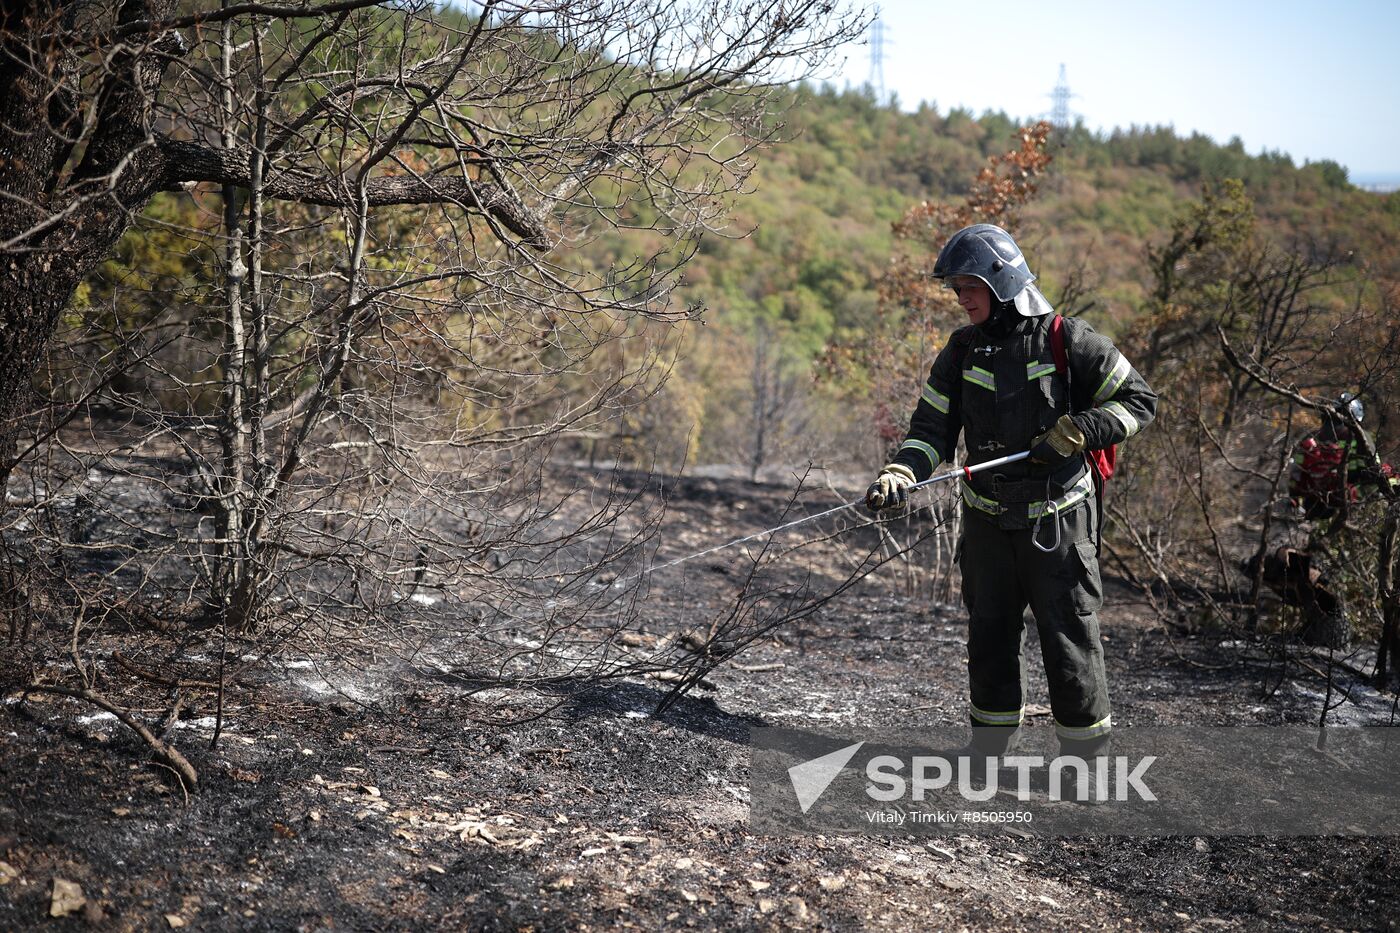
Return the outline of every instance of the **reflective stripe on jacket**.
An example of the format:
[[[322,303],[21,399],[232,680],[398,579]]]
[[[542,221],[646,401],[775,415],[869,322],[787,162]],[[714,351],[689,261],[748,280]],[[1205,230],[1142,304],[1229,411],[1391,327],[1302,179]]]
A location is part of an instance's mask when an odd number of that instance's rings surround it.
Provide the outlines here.
[[[1063,414],[1072,412],[1068,389],[1073,393],[1072,419],[1085,435],[1089,450],[1126,442],[1154,419],[1158,397],[1112,342],[1079,318],[1063,319],[1069,378],[1057,373],[1049,337],[1051,315],[1021,319],[1009,335],[992,339],[980,327],[968,325],[955,332],[935,360],[915,406],[906,437],[893,461],[907,465],[919,481],[928,478],[941,464],[952,460],[961,434],[970,465],[1025,450]],[[964,480],[964,498],[972,508],[989,511],[977,502],[998,507],[989,477],[977,473],[970,484]],[[1048,467],[1023,461],[1000,470],[997,478],[1006,482],[1048,479]],[[1074,485],[1051,497],[1064,502],[1079,486],[1075,480]],[[1081,496],[1064,505],[1069,508],[1083,500]]]

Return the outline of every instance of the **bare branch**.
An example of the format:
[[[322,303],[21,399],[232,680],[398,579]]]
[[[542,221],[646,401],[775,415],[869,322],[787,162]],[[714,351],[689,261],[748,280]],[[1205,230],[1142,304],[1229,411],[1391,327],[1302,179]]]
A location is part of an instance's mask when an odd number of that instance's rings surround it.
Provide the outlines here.
[[[550,241],[542,216],[524,205],[514,193],[496,185],[481,185],[462,177],[439,174],[427,176],[380,176],[365,181],[365,197],[369,207],[403,205],[452,204],[488,213],[533,248],[549,249]],[[163,138],[159,146],[167,157],[164,188],[176,188],[188,182],[208,182],[246,187],[250,181],[246,153],[218,150],[193,143]],[[292,176],[288,173],[269,175],[262,188],[265,198],[344,208],[352,207],[353,199],[336,179]]]

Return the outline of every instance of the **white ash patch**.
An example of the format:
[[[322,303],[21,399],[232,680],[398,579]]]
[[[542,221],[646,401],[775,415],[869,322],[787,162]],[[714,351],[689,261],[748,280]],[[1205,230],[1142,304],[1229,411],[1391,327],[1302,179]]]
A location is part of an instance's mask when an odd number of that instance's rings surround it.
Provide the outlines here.
[[[106,711],[100,711],[92,714],[78,716],[76,720],[79,724],[86,725],[116,721],[117,717],[114,713]]]
[[[195,729],[212,731],[218,724],[218,719],[214,716],[208,716],[195,719],[183,720],[179,720],[174,724],[174,728],[179,729]],[[224,724],[224,732],[228,731],[229,724],[227,719]]]

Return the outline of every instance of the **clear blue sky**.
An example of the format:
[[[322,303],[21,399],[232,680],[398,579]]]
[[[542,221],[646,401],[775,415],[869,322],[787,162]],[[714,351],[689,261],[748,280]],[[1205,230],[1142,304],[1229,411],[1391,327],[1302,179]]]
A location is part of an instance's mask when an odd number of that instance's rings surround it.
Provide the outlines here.
[[[1183,136],[1198,130],[1223,143],[1238,134],[1252,154],[1265,149],[1287,151],[1296,161],[1332,159],[1348,167],[1353,177],[1400,174],[1400,0],[1274,0],[1178,0],[1168,3],[1002,0],[951,3],[944,0],[880,0],[886,38],[884,83],[907,110],[923,99],[936,103],[941,113],[959,105],[976,112],[1001,109],[1016,118],[1048,113],[1060,63],[1066,65],[1071,108],[1090,128],[1170,124]],[[845,68],[833,80],[838,85],[864,85],[871,73],[868,47],[851,46]]]

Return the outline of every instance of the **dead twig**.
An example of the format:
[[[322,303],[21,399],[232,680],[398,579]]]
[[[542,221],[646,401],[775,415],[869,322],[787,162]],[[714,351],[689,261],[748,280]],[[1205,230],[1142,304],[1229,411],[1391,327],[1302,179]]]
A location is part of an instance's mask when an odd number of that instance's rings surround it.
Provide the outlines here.
[[[76,689],[59,686],[32,685],[25,688],[21,699],[21,703],[32,693],[38,692],[81,700],[113,714],[116,718],[135,732],[153,751],[157,763],[175,772],[185,787],[198,787],[198,776],[196,770],[175,747],[158,738],[150,729],[127,710],[117,705],[102,695],[90,689]]]
[[[129,673],[143,680],[163,686],[185,689],[199,689],[214,690],[218,689],[219,685],[209,681],[180,679],[161,675],[145,670],[126,658],[118,651],[114,651],[112,657],[113,662]]]

